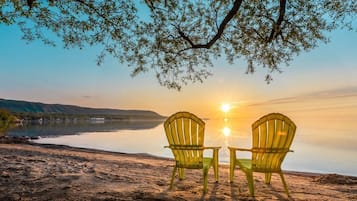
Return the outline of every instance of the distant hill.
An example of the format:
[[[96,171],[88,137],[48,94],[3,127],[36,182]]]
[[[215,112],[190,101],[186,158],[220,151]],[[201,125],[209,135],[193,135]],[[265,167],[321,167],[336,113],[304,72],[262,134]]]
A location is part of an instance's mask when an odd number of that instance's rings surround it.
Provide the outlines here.
[[[32,102],[15,100],[8,100],[0,98],[0,108],[6,109],[15,114],[27,113],[32,115],[41,114],[50,114],[73,115],[78,115],[97,116],[95,117],[102,116],[106,116],[106,117],[110,116],[122,118],[139,119],[160,119],[164,117],[155,112],[147,110],[126,110],[114,109],[96,108],[92,108],[76,106],[72,105],[52,104],[48,104],[36,102]]]

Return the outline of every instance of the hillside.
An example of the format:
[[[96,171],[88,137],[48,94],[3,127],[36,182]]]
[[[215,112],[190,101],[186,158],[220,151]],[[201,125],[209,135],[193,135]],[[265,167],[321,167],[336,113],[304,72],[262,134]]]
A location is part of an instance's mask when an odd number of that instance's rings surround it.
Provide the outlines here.
[[[15,100],[0,99],[0,108],[6,109],[12,113],[17,114],[24,114],[24,113],[32,115],[45,114],[50,114],[73,115],[101,116],[108,116],[128,118],[147,118],[160,119],[164,117],[155,112],[147,110],[124,110],[116,109],[96,108],[92,108],[76,106],[72,105],[52,104],[48,104],[36,102],[21,101]]]

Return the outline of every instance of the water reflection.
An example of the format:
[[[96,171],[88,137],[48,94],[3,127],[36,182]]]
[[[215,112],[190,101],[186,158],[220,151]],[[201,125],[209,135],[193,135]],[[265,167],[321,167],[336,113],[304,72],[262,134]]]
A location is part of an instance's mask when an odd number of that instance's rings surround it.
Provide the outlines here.
[[[228,137],[229,136],[231,132],[230,128],[226,126],[226,128],[225,126],[222,130],[224,136]]]
[[[129,129],[116,130],[108,132],[84,132],[77,135],[68,135],[56,137],[51,137],[41,138],[37,140],[34,140],[34,142],[47,144],[55,144],[66,145],[76,147],[88,148],[102,150],[118,152],[129,153],[145,153],[154,155],[159,156],[168,157],[172,157],[171,151],[168,149],[164,149],[164,146],[167,145],[167,141],[162,124],[160,124],[155,127],[148,129],[141,130],[133,129],[127,130]]]
[[[0,137],[3,136],[5,136],[7,133],[9,129],[16,127],[16,124],[8,123],[4,123],[0,121]]]
[[[74,125],[62,124],[42,126],[38,125],[19,128],[13,128],[8,130],[8,134],[13,135],[32,135],[52,136],[33,141],[35,142],[67,145],[77,147],[90,148],[129,153],[146,153],[158,156],[172,157],[171,150],[163,148],[167,142],[162,122],[158,121],[150,122],[135,122],[116,122],[101,124],[96,124]],[[357,175],[357,171],[356,167],[357,161],[357,151],[356,147],[357,141],[357,128],[353,129],[345,129],[347,126],[336,128],[332,127],[333,122],[325,121],[324,127],[311,126],[301,123],[291,147],[295,152],[289,153],[283,163],[283,169],[286,170],[339,173],[353,175]],[[246,148],[251,148],[252,138],[251,124],[254,120],[238,119],[230,119],[225,123],[222,119],[206,121],[205,142],[205,146],[221,146],[219,153],[219,159],[221,163],[229,163],[229,152],[226,146],[232,146]],[[239,152],[239,157],[251,157],[249,152]],[[213,156],[210,152],[206,156]],[[225,134],[229,130],[229,135]]]
[[[163,122],[158,120],[150,121],[136,121],[132,120],[130,121],[108,121],[99,123],[95,122],[64,123],[42,124],[32,124],[20,125],[14,128],[11,128],[6,131],[6,134],[10,136],[27,136],[31,137],[38,136],[50,136],[71,135],[75,135],[79,133],[92,132],[111,132],[119,130],[136,130],[151,129],[157,126]]]

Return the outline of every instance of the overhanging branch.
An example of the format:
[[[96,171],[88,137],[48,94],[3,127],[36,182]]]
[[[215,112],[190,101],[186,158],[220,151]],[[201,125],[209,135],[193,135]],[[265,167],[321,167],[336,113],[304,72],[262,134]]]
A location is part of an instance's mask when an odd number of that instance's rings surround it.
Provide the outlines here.
[[[286,0],[280,0],[279,15],[278,19],[277,20],[273,25],[270,35],[267,41],[267,42],[271,42],[276,36],[280,34],[281,30],[280,27],[284,19],[286,8]]]
[[[216,34],[215,35],[208,43],[204,44],[196,44],[178,27],[177,27],[179,35],[180,35],[182,39],[183,39],[190,44],[190,48],[188,49],[193,49],[204,48],[209,49],[222,35],[227,25],[233,18],[237,13],[243,1],[244,0],[236,0],[235,2],[234,0],[233,6],[231,9],[225,17],[219,26]]]

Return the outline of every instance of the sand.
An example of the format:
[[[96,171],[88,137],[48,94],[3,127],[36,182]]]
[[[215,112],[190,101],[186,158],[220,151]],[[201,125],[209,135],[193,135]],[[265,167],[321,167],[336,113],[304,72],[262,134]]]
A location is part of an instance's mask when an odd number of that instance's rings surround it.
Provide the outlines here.
[[[246,178],[240,170],[236,170],[234,184],[230,183],[228,179],[229,169],[228,165],[219,165],[219,183],[214,182],[213,168],[209,171],[208,188],[208,193],[202,194],[202,172],[198,170],[187,170],[183,181],[176,179],[172,190],[168,189],[174,162],[174,160],[142,154],[124,154],[54,145],[39,145],[26,143],[14,144],[0,144],[0,200],[129,200],[255,200],[249,196]],[[291,199],[285,193],[279,176],[273,174],[271,185],[264,184],[264,175],[259,173],[254,174],[256,200],[357,200],[357,177],[345,176],[334,174],[319,174],[296,172],[285,172],[285,177],[291,193]]]

